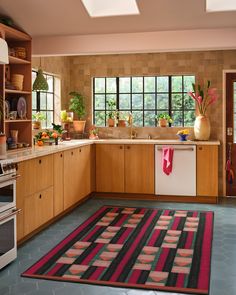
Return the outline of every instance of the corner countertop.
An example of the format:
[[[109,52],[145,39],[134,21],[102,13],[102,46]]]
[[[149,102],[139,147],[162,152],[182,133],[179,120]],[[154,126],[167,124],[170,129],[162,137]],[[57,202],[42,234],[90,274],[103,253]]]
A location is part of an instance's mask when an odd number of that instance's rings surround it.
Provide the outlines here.
[[[154,144],[165,145],[220,145],[220,141],[193,141],[189,140],[183,142],[179,140],[167,139],[102,139],[96,140],[82,139],[74,140],[61,142],[57,145],[45,145],[41,147],[36,146],[25,150],[20,150],[12,151],[7,153],[7,159],[11,159],[17,162],[21,162],[27,160],[52,154],[75,148],[82,146],[96,144],[151,144],[156,145]]]

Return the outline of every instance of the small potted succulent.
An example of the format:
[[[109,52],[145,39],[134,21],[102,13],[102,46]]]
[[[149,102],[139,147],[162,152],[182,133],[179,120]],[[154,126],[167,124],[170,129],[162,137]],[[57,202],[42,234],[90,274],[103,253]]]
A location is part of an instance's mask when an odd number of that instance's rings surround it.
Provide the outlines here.
[[[32,114],[32,120],[33,118],[32,126],[33,124],[33,129],[41,129],[41,122],[45,120],[46,120],[46,118],[45,114],[44,114],[40,112],[35,112],[37,113]]]
[[[156,116],[156,118],[158,121],[160,127],[167,127],[168,123],[172,123],[173,121],[173,119],[166,113],[160,113],[160,114]]]

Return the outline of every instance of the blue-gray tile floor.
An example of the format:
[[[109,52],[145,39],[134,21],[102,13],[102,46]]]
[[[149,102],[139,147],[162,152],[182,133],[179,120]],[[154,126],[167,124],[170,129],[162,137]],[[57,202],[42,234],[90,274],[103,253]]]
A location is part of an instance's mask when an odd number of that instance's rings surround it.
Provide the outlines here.
[[[117,288],[75,283],[68,283],[45,280],[41,280],[21,277],[20,274],[33,264],[85,220],[103,205],[110,205],[150,207],[173,209],[200,210],[211,210],[215,212],[214,225],[214,232],[211,267],[211,272],[210,295],[236,295],[236,199],[216,205],[200,204],[168,203],[148,201],[109,200],[105,199],[90,199],[67,215],[62,218],[38,234],[28,241],[18,249],[18,258],[9,265],[0,271],[0,295],[21,295],[25,294],[30,295],[126,295],[159,295],[178,294],[166,292],[148,291],[133,289]]]

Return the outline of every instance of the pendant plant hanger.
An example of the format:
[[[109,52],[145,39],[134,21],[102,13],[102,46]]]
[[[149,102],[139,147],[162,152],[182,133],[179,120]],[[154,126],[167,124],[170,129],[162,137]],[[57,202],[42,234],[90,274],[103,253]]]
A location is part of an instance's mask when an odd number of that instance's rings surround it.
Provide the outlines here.
[[[33,84],[33,91],[47,91],[49,88],[47,81],[44,76],[43,73],[41,66],[41,56],[40,59],[40,65],[38,71],[37,76]]]

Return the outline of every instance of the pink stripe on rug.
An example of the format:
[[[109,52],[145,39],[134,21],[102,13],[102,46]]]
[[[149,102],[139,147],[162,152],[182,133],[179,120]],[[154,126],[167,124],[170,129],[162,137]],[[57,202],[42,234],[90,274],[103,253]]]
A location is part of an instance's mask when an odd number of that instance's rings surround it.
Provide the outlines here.
[[[125,231],[116,243],[117,244],[123,244],[130,234],[134,229],[135,228],[126,228],[126,230]]]
[[[174,221],[171,227],[171,230],[176,230],[178,226],[180,221],[180,217],[175,217]]]
[[[212,241],[212,235],[213,231],[212,222],[213,216],[212,212],[208,212],[206,213],[205,226],[203,238],[202,247],[201,259],[199,275],[198,280],[198,288],[200,289],[204,289],[208,290],[209,286],[210,266],[211,255]]]
[[[183,286],[184,288],[185,274],[183,274],[179,273],[177,279],[176,283],[176,287],[182,288]]]
[[[95,226],[93,230],[86,236],[80,241],[84,241],[82,242],[87,241],[102,227],[100,226]]]
[[[185,244],[184,249],[191,249],[192,247],[193,240],[194,236],[194,232],[188,231],[187,234],[187,238]]]
[[[106,207],[103,207],[99,210],[87,220],[82,224],[75,230],[70,234],[61,242],[48,253],[42,258],[34,265],[29,269],[27,271],[28,274],[32,272],[33,273],[37,272],[37,270],[41,267],[51,258],[62,248],[70,241],[75,237],[77,236],[79,232],[85,228],[87,226],[95,219],[104,211],[109,207],[104,206]]]
[[[143,226],[141,230],[135,240],[134,240],[132,245],[127,252],[126,255],[125,255],[110,279],[110,281],[111,281],[115,282],[122,272],[129,259],[132,255],[135,250],[136,246],[142,238],[147,229],[150,225],[153,219],[157,213],[157,210],[154,210],[146,222]]]
[[[88,278],[91,280],[97,280],[105,269],[107,268],[103,267],[97,267],[96,271]]]
[[[99,251],[104,245],[105,244],[99,243],[90,253],[80,264],[83,265],[88,265],[88,264],[96,255]]]
[[[129,279],[128,282],[129,283],[134,283],[134,285],[137,281],[141,273],[141,270],[140,270],[134,269],[136,270],[133,270],[132,274]]]
[[[160,256],[158,260],[158,263],[156,264],[155,271],[162,271],[163,268],[165,264],[167,256],[168,256],[169,252],[170,249],[168,248],[162,248],[162,251]]]
[[[147,245],[150,246],[154,246],[155,243],[160,233],[160,229],[155,229],[157,230],[154,230],[152,235],[150,239],[151,240],[149,240]]]
[[[48,273],[47,271],[47,275],[53,275],[65,264],[59,263],[57,263]]]
[[[125,214],[114,224],[112,225],[115,226],[121,226],[124,222],[130,215],[129,214]]]

